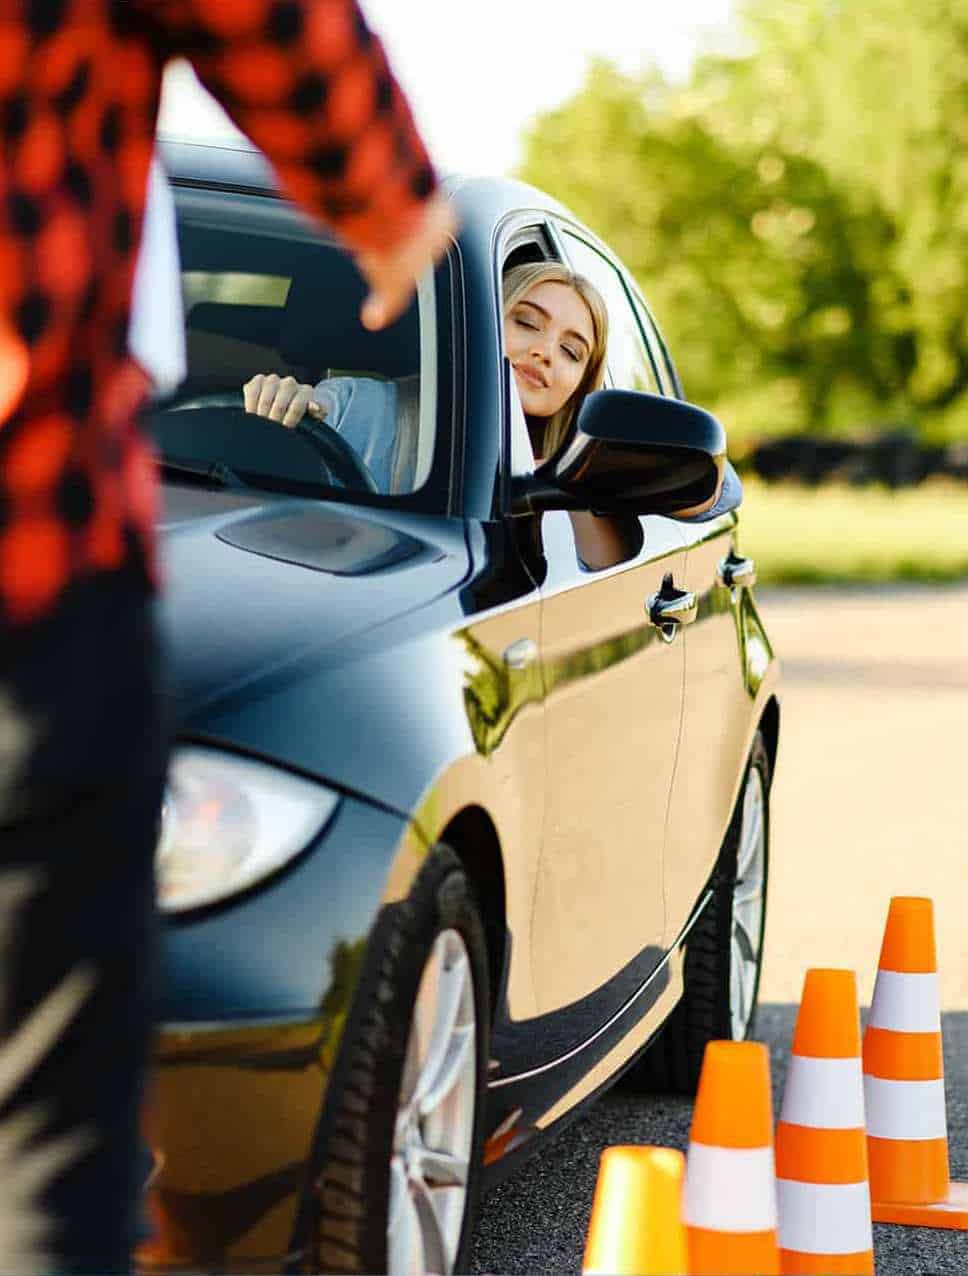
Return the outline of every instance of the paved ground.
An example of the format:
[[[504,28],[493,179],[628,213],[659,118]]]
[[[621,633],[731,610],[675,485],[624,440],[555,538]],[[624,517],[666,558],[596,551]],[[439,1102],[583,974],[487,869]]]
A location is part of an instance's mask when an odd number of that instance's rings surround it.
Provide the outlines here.
[[[909,587],[868,589],[762,591],[761,608],[784,667],[781,754],[774,790],[773,872],[758,1034],[770,1044],[777,1107],[803,972],[808,965],[851,966],[857,970],[862,1001],[869,1001],[887,904],[891,894],[927,894],[935,899],[944,1023],[950,1152],[953,1176],[968,1181],[968,877],[965,852],[968,804],[968,587]],[[612,1092],[513,1177],[486,1197],[474,1249],[474,1271],[482,1273],[578,1273],[600,1151],[613,1142],[653,1143],[686,1148],[691,1104]],[[959,1276],[968,1271],[968,1235],[918,1229],[876,1227],[877,1276]]]
[[[887,904],[892,894],[926,894],[935,900],[942,1004],[945,1009],[968,1010],[968,876],[965,856],[968,831],[968,587],[909,587],[866,590],[786,590],[762,594],[762,611],[782,665],[781,751],[774,790],[774,857],[762,991],[763,1001],[798,1002],[804,967],[829,963],[857,969],[862,1002],[870,999]]]
[[[607,1145],[629,1142],[686,1148],[691,1111],[689,1100],[634,1096],[614,1089],[512,1178],[496,1188],[485,1198],[473,1256],[475,1273],[561,1275],[579,1273],[600,1154]],[[968,1234],[877,1225],[875,1229],[875,1252],[878,1276],[963,1276],[968,1269]],[[968,1014],[952,1013],[944,1016],[950,1155],[953,1177],[968,1180]],[[770,1044],[773,1067],[774,1103],[778,1106],[795,1014],[794,1006],[762,1006],[758,1035]]]

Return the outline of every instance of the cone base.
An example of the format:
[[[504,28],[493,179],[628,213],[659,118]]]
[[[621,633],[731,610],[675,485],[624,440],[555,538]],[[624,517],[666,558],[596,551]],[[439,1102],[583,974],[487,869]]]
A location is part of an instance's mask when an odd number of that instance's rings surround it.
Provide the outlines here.
[[[909,1204],[893,1202],[872,1202],[872,1218],[874,1222],[957,1230],[968,1230],[968,1183],[952,1181],[946,1200],[933,1204]]]
[[[948,1143],[945,1137],[923,1140],[890,1139],[868,1135],[869,1178],[872,1201],[929,1204],[946,1200],[950,1185]]]
[[[784,1249],[780,1249],[781,1269],[783,1276],[874,1276],[875,1269],[873,1251],[869,1250],[850,1254],[814,1254]]]
[[[779,1276],[780,1270],[776,1231],[752,1233],[727,1233],[687,1226],[689,1268],[690,1276]]]

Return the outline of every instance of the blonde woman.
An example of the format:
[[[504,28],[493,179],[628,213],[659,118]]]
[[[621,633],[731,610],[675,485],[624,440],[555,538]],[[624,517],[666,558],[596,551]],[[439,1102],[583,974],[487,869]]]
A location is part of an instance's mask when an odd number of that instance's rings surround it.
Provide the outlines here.
[[[510,267],[503,276],[503,295],[505,352],[511,364],[537,462],[552,456],[565,441],[584,396],[602,386],[608,335],[608,316],[603,298],[590,282],[558,262],[547,261]]]
[[[602,387],[608,338],[608,317],[604,300],[591,282],[556,261],[514,266],[505,272],[503,283],[505,351],[511,364],[537,464],[553,456],[565,441],[586,394]],[[594,571],[626,561],[638,552],[642,543],[641,525],[633,514],[601,516],[586,512],[569,512],[580,565]]]
[[[505,351],[511,363],[537,463],[554,455],[565,441],[586,394],[602,387],[608,335],[608,319],[605,303],[593,284],[556,261],[514,266],[505,272],[503,283]],[[581,559],[588,567],[613,565],[636,552],[637,519],[617,515],[606,517],[574,512],[571,516]],[[721,494],[712,508],[705,505],[679,511],[675,517],[683,521],[706,521],[741,504],[742,486],[732,466],[727,463]]]

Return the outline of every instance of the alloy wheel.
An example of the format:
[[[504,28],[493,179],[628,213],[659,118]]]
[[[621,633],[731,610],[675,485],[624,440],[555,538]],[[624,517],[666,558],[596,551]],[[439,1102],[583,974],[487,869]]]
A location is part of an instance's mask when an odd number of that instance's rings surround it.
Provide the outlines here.
[[[739,1041],[745,1038],[752,1018],[761,954],[763,925],[766,858],[766,809],[763,776],[755,765],[750,767],[744,791],[738,850],[736,879],[733,891],[730,951],[730,1006],[732,1038]]]
[[[428,1272],[447,1274],[453,1272],[466,1206],[477,1092],[475,996],[469,956],[462,936],[451,928],[437,936],[421,978],[410,1031],[398,1106],[391,1163],[387,1239],[390,1276],[422,1276]]]

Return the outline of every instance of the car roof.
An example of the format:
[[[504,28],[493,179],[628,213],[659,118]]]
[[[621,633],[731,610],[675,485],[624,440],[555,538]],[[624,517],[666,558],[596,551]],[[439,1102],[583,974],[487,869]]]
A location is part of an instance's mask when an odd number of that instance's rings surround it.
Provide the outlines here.
[[[278,197],[280,193],[277,179],[266,157],[244,138],[202,143],[160,134],[159,146],[168,174],[176,184],[194,185]],[[538,188],[512,178],[489,176],[446,174],[442,176],[442,187],[453,201],[464,233],[470,231],[489,236],[491,229],[507,215],[523,209],[558,213],[573,221],[577,220],[568,209]]]

